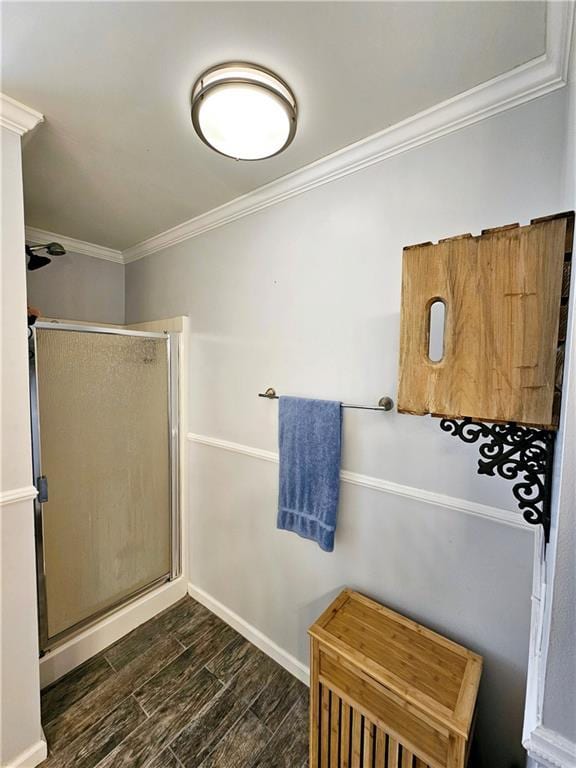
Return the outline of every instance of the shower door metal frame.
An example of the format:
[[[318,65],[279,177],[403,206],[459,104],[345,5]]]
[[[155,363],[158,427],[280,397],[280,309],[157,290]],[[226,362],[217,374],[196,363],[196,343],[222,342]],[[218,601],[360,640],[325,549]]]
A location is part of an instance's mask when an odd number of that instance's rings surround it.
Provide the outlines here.
[[[40,653],[41,657],[54,646],[69,639],[84,629],[160,586],[179,577],[182,572],[180,496],[179,423],[180,412],[179,407],[179,332],[150,332],[111,327],[44,321],[39,321],[29,329],[31,336],[29,342],[29,372],[33,475],[35,487],[39,490],[39,480],[42,476],[40,415],[39,410],[36,329],[44,329],[164,339],[167,347],[168,393],[168,418],[170,530],[170,572],[139,589],[110,606],[95,613],[56,635],[49,636],[48,631],[46,576],[44,550],[44,528],[43,505],[38,494],[34,500],[35,538],[37,574],[37,592]]]

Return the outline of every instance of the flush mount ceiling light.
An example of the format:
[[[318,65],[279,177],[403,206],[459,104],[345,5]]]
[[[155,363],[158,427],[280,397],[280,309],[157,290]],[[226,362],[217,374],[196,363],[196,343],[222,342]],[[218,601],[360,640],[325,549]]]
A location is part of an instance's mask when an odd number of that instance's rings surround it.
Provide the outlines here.
[[[256,160],[271,157],[285,150],[293,140],[296,130],[296,104],[294,96],[287,84],[271,71],[249,63],[231,62],[210,68],[199,77],[193,88],[191,111],[193,125],[200,138],[215,151],[238,160]]]

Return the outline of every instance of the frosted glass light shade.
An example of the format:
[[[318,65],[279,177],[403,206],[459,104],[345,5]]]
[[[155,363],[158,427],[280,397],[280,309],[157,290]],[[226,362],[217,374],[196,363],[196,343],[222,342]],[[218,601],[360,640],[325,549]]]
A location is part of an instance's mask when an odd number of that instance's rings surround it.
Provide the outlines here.
[[[192,121],[199,136],[206,144],[221,154],[240,160],[255,160],[270,157],[282,151],[292,142],[296,129],[296,105],[294,97],[286,83],[269,71],[249,64],[224,64],[207,71],[199,78],[194,87],[192,97]]]

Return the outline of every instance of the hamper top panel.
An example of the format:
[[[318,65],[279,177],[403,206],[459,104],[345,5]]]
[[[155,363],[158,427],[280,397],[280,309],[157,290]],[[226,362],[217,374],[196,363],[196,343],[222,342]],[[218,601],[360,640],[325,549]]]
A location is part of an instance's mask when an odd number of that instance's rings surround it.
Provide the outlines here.
[[[310,634],[384,685],[397,693],[458,733],[467,736],[473,714],[483,659],[467,649],[352,590],[345,590],[341,594],[310,629]]]

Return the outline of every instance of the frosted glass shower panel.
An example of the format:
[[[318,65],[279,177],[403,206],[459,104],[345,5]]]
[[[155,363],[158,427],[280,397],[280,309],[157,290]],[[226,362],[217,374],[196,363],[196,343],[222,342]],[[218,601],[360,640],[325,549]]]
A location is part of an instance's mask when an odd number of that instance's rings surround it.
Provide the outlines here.
[[[169,426],[169,339],[105,333],[38,328],[36,332],[36,360],[42,473],[48,477],[48,500],[43,506],[43,538],[48,637],[54,637],[107,610],[170,573],[171,524]]]

